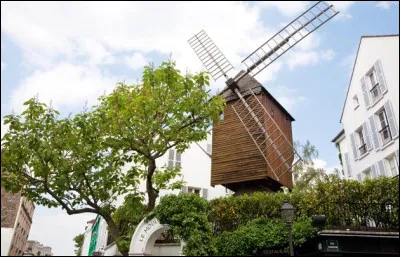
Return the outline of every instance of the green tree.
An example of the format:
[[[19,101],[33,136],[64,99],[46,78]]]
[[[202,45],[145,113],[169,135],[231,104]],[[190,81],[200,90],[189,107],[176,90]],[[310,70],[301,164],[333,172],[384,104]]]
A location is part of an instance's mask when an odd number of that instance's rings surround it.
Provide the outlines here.
[[[211,97],[206,89],[209,84],[209,77],[204,71],[194,75],[190,74],[181,75],[174,62],[169,61],[156,68],[146,65],[140,84],[128,85],[120,83],[110,95],[101,97],[96,113],[103,122],[102,127],[107,133],[107,139],[109,145],[126,153],[145,168],[140,170],[142,178],[146,179],[146,189],[148,196],[148,210],[153,210],[160,189],[165,189],[165,184],[155,181],[154,177],[155,173],[159,173],[158,178],[169,177],[174,174],[163,169],[157,169],[156,160],[167,152],[171,148],[175,147],[178,152],[183,152],[193,142],[205,139],[207,135],[207,130],[214,122],[218,122],[220,113],[223,109],[225,102],[220,96]],[[171,184],[172,189],[181,187],[183,183]]]
[[[75,243],[75,249],[76,247],[75,252],[76,256],[81,256],[82,254],[82,249],[84,238],[84,234],[80,234],[73,238],[73,239]]]
[[[315,184],[316,181],[325,177],[326,175],[325,170],[320,168],[315,168],[314,163],[314,159],[318,158],[318,150],[308,140],[304,146],[298,141],[295,142],[295,147],[297,151],[302,157],[302,161],[298,162],[293,168],[294,182],[294,186],[299,189],[303,189],[307,188],[311,185]]]
[[[1,164],[3,185],[7,191],[19,192],[37,204],[49,207],[61,207],[70,215],[85,213],[94,213],[104,218],[114,239],[119,238],[120,233],[111,215],[115,208],[114,204],[117,196],[134,190],[139,182],[139,173],[134,169],[127,173],[122,171],[123,164],[130,161],[129,157],[120,153],[120,151],[109,148],[105,143],[105,139],[101,132],[100,120],[90,112],[83,112],[71,118],[58,118],[59,112],[33,98],[23,104],[28,108],[20,115],[5,115],[5,124],[9,124],[9,130],[2,138]]]

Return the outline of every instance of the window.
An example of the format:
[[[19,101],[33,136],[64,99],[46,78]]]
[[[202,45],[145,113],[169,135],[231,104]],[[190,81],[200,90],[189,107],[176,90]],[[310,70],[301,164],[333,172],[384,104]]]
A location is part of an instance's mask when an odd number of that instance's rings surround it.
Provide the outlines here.
[[[199,188],[189,187],[188,188],[188,193],[191,194],[195,194],[200,195],[200,189]]]
[[[372,173],[370,168],[366,169],[368,170],[363,171],[364,180],[365,179],[371,179],[372,177]]]
[[[207,144],[207,153],[210,154],[212,153],[212,145],[211,144]]]
[[[168,166],[169,168],[176,167],[181,167],[181,153],[178,152],[174,149],[170,149],[169,151],[168,162]]]
[[[379,99],[382,94],[381,89],[376,76],[376,72],[374,69],[367,75],[370,81],[371,88],[370,92],[372,97],[373,102],[375,102]]]
[[[391,156],[386,159],[388,164],[389,170],[389,172],[391,176],[395,176],[399,174],[397,164],[395,155],[393,155]]]
[[[362,127],[357,131],[356,132],[358,138],[359,154],[361,156],[365,154],[366,154],[367,150],[367,148],[366,144],[364,140],[363,130]]]
[[[355,110],[359,105],[359,101],[357,96],[356,94],[353,98],[353,104]]]
[[[385,109],[384,109],[377,114],[377,115],[379,119],[379,124],[380,128],[379,132],[381,139],[383,145],[384,145],[391,141],[392,139],[389,126],[388,124],[387,117]]]

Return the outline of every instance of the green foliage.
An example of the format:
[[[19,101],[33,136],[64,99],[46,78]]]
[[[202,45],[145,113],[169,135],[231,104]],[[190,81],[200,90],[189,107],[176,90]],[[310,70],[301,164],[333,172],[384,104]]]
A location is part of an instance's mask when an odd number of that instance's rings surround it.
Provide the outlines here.
[[[341,167],[341,169],[342,167],[341,172],[344,177],[344,171],[343,164],[342,155],[340,147],[340,145],[341,144],[337,143],[335,145],[338,150],[339,154],[338,152],[338,157],[340,161]]]
[[[148,216],[148,219],[155,217],[163,224],[169,224],[175,235],[180,237],[185,241],[185,245],[183,249],[183,253],[188,256],[209,256],[215,254],[215,249],[212,234],[212,229],[211,224],[208,220],[207,215],[207,211],[208,205],[206,200],[195,194],[181,194],[177,195],[169,195],[162,197],[159,204],[154,209],[151,215]]]
[[[109,204],[117,195],[126,192],[128,186],[133,186],[138,183],[138,179],[126,177],[121,169],[124,164],[124,158],[118,152],[108,148],[98,128],[101,121],[88,112],[78,114],[71,118],[57,119],[58,112],[33,98],[23,104],[28,108],[20,115],[11,115],[5,116],[5,123],[10,123],[9,130],[2,139],[2,181],[6,190],[21,193],[37,204],[52,207],[62,207],[70,214],[74,214],[82,210],[84,206],[89,207],[91,212],[100,213],[96,208],[102,205],[111,210],[113,208]]]
[[[189,74],[182,75],[173,61],[169,61],[156,68],[149,66],[144,67],[142,80],[139,84],[127,85],[123,83],[119,83],[115,90],[107,96],[100,97],[100,103],[95,110],[96,115],[103,121],[102,130],[106,131],[108,145],[127,153],[135,162],[146,166],[147,168],[142,175],[148,180],[147,189],[149,201],[148,207],[152,210],[159,189],[164,187],[165,179],[170,179],[179,173],[172,170],[161,170],[156,173],[155,160],[165,154],[169,148],[175,147],[178,152],[183,152],[193,142],[204,140],[207,136],[207,129],[219,120],[219,114],[224,109],[225,101],[219,96],[211,97],[206,89],[209,84],[209,77],[206,73],[202,72],[193,75]],[[171,188],[178,188],[182,186],[181,182],[174,183]]]
[[[292,170],[294,179],[294,186],[299,189],[305,189],[308,187],[313,185],[317,180],[321,179],[326,176],[324,169],[318,169],[314,167],[314,159],[318,158],[318,152],[314,145],[313,145],[307,140],[306,144],[302,145],[298,141],[294,144],[297,151],[302,157],[302,161],[296,163]]]
[[[262,255],[262,250],[269,248],[275,249],[280,248],[287,248],[288,229],[286,224],[280,219],[268,219],[264,217],[253,220],[240,227],[236,231],[230,232],[225,232],[216,237],[216,246],[218,250],[217,256],[247,256]],[[316,231],[311,224],[311,219],[307,217],[302,217],[293,223],[293,241],[295,246],[299,246],[314,235]]]
[[[73,238],[73,239],[75,243],[75,248],[76,248],[74,252],[75,252],[76,256],[81,256],[82,254],[82,249],[84,238],[84,234],[80,234]]]
[[[130,194],[125,197],[124,203],[119,207],[118,207],[112,215],[114,221],[120,232],[121,236],[118,240],[119,250],[122,251],[129,251],[130,243],[137,226],[144,217],[146,213],[145,205],[142,203],[143,199],[142,195],[136,194]]]

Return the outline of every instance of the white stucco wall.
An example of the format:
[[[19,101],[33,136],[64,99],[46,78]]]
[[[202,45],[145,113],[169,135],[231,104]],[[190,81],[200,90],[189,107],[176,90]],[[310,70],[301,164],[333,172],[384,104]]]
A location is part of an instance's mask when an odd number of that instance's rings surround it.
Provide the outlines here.
[[[84,236],[84,240],[83,242],[81,256],[88,256],[90,243],[91,237],[91,226],[89,226],[89,228],[85,231]]]
[[[11,228],[3,228],[2,226],[1,231],[1,256],[7,256],[9,251],[13,234],[13,229]]]
[[[357,178],[357,175],[399,149],[399,138],[398,136],[390,143],[383,148],[370,150],[368,154],[359,160],[354,160],[350,139],[350,134],[355,132],[371,116],[381,109],[389,99],[391,103],[398,130],[399,130],[399,36],[392,37],[368,37],[362,38],[357,58],[349,88],[343,114],[341,121],[345,130],[345,137],[340,143],[343,156],[347,152],[349,155],[349,160],[352,171],[353,178]],[[373,66],[378,59],[380,59],[388,90],[378,102],[367,110],[362,91],[360,80]],[[353,98],[354,94],[358,96],[359,103],[359,107],[354,110]],[[370,139],[372,143],[372,137]]]

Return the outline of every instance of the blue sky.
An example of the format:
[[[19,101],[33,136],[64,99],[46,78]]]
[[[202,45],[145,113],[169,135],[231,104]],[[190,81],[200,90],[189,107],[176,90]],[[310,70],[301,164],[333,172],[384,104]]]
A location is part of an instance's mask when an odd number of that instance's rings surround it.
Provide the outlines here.
[[[164,3],[160,2],[146,3],[140,2],[126,3],[66,3],[15,3],[1,1],[1,117],[13,111],[20,112],[24,101],[38,93],[40,101],[51,102],[63,115],[79,112],[87,101],[92,106],[100,94],[112,90],[116,82],[124,80],[128,83],[135,82],[141,75],[143,65],[153,61],[157,66],[171,54],[180,69],[194,72],[203,68],[186,41],[194,34],[204,28],[237,70],[241,70],[240,61],[288,22],[312,3],[306,2],[262,2]],[[339,121],[354,59],[361,35],[399,34],[399,4],[394,2],[332,2],[341,13],[319,29],[256,77],[282,104],[296,120],[293,124],[293,138],[302,142],[309,140],[319,151],[318,166],[328,169],[338,167],[337,151],[331,140],[342,128]],[[30,237],[52,246],[56,255],[73,254],[73,236],[83,231],[88,216],[71,217],[58,210],[49,210],[37,206]],[[224,80],[212,84],[212,91],[223,88]],[[2,135],[6,128],[2,124]]]

